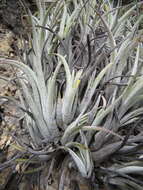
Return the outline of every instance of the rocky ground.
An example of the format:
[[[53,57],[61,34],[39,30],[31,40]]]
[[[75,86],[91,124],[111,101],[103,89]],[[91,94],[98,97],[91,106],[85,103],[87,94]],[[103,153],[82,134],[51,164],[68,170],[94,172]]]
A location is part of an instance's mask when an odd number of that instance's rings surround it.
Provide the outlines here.
[[[15,106],[11,104],[11,105],[5,100],[0,99],[0,104],[0,166],[6,161],[5,169],[1,170],[0,175],[0,190],[5,189],[14,190],[19,188],[24,190],[28,184],[27,182],[24,183],[22,178],[20,180],[21,174],[17,171],[20,170],[20,165],[16,164],[14,168],[6,167],[9,165],[8,160],[10,160],[16,155],[17,151],[14,147],[15,142],[12,136],[17,130],[20,126],[19,124],[20,114],[19,110],[17,110]],[[4,57],[14,59],[19,59],[19,54],[21,50],[22,38],[24,34],[24,26],[22,22],[23,10],[21,5],[20,7],[17,0],[4,1],[2,0],[0,6],[0,57]],[[5,77],[9,78],[15,78],[17,70],[15,68],[8,66],[0,66],[0,96],[6,96],[17,97],[17,88],[15,84],[5,80]]]
[[[19,126],[19,115],[18,111],[14,105],[10,105],[6,100],[1,99],[0,102],[0,165],[6,161],[10,160],[16,153],[16,150],[10,145],[14,143],[12,136],[9,134],[15,133],[15,132]],[[0,27],[0,57],[6,57],[14,59],[18,59],[18,57],[13,46],[15,44],[16,46],[17,40],[15,36],[11,31],[7,29],[2,25]],[[5,80],[5,78],[11,78],[15,77],[17,71],[13,68],[8,66],[0,66],[0,96],[12,96],[10,97],[16,96],[17,91],[17,87],[12,83]],[[15,189],[17,188],[13,188],[12,183],[10,186],[8,185],[12,179],[14,175],[12,168],[6,167],[5,169],[0,172],[0,189]]]

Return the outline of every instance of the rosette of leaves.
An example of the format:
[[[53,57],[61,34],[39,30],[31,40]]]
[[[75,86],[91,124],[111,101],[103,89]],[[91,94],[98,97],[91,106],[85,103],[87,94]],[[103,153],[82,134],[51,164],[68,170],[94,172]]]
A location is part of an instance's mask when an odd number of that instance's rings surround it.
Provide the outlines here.
[[[53,158],[57,158],[62,155],[69,158],[69,163],[72,163],[72,167],[80,173],[84,178],[91,179],[94,175],[96,179],[100,178],[101,186],[104,184],[111,190],[114,185],[121,188],[134,187],[141,189],[141,182],[128,174],[126,168],[122,164],[122,160],[130,162],[130,156],[126,157],[126,154],[132,152],[137,156],[142,142],[142,130],[139,126],[143,112],[142,104],[143,100],[142,92],[143,88],[142,63],[142,35],[143,29],[139,28],[143,15],[141,14],[136,14],[136,9],[140,10],[142,2],[129,6],[113,8],[109,1],[104,1],[100,4],[94,0],[90,1],[75,0],[73,1],[52,2],[47,5],[37,0],[38,13],[33,16],[29,11],[32,27],[32,32],[31,41],[32,47],[30,51],[26,51],[24,55],[23,62],[2,58],[0,59],[0,63],[5,62],[20,69],[24,73],[19,78],[18,83],[21,88],[21,103],[16,103],[25,113],[25,125],[32,141],[31,145],[27,147],[27,150],[42,160],[48,161]],[[119,164],[118,167],[105,168],[102,164],[108,159],[112,159],[113,167],[118,159]],[[135,170],[141,175],[142,168],[136,167],[136,163],[130,163],[131,173]],[[121,158],[116,157],[121,153]],[[95,169],[98,164],[98,170]],[[127,179],[125,187],[125,179]],[[40,150],[35,150],[40,147]]]

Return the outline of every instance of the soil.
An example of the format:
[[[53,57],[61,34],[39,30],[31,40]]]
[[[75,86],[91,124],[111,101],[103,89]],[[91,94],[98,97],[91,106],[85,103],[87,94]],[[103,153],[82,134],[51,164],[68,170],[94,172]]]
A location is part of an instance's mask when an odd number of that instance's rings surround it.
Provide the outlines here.
[[[21,50],[21,36],[24,36],[24,26],[22,22],[22,15],[23,13],[21,5],[20,7],[17,0],[2,0],[0,3],[0,57],[3,57],[15,59],[19,59],[17,49]],[[10,105],[6,100],[0,99],[0,165],[9,160],[13,158],[17,154],[17,150],[10,145],[15,143],[11,135],[10,134],[15,133],[20,126],[19,123],[20,113],[14,105]],[[9,66],[4,67],[0,65],[0,96],[12,96],[16,97],[17,87],[13,84],[4,80],[3,81],[3,77],[11,78],[15,77],[17,71],[13,68]],[[18,177],[16,169],[16,164],[14,168],[9,167],[5,167],[0,173],[0,190],[9,189],[16,190],[18,186],[17,185]],[[22,184],[21,187],[22,190]]]

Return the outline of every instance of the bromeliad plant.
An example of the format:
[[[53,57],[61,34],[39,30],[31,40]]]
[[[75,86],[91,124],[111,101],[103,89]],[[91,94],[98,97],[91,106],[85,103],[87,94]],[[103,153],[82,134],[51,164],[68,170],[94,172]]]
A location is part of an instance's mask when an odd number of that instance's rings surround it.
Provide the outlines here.
[[[16,105],[25,112],[25,122],[24,127],[27,127],[32,142],[27,149],[31,153],[38,156],[42,160],[48,161],[54,157],[61,156],[61,152],[65,152],[64,156],[67,157],[70,155],[75,164],[71,163],[74,170],[76,166],[82,177],[90,179],[95,172],[95,178],[100,178],[101,174],[108,176],[108,182],[106,179],[102,181],[112,190],[112,185],[122,186],[126,177],[128,180],[128,186],[141,188],[139,181],[130,182],[131,178],[129,175],[123,175],[126,171],[121,163],[125,153],[137,151],[142,139],[142,129],[138,128],[135,124],[142,117],[143,111],[142,105],[143,99],[142,52],[142,39],[143,29],[140,27],[143,15],[138,13],[143,5],[143,2],[122,7],[113,8],[112,4],[108,1],[98,3],[94,0],[84,2],[83,0],[59,1],[46,3],[42,3],[37,0],[38,11],[34,16],[29,12],[32,28],[32,34],[30,42],[32,47],[30,51],[27,50],[24,55],[23,62],[1,58],[0,63],[6,62],[8,64],[17,67],[23,72],[18,81],[21,88],[21,103]],[[109,155],[115,155],[113,162],[113,167],[116,159],[120,164],[115,168],[103,168],[101,164],[111,156]],[[135,169],[141,176],[142,166]],[[122,152],[123,157],[118,160],[117,155]],[[100,166],[98,170],[94,169],[97,163]],[[117,180],[116,175],[121,177]],[[112,177],[113,172],[117,174]],[[134,172],[131,168],[130,173]],[[136,126],[136,134],[134,131]],[[37,148],[41,150],[36,151]]]

